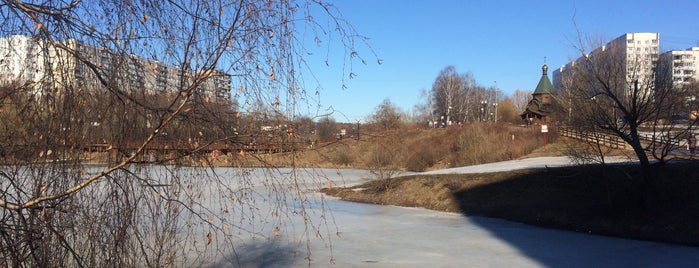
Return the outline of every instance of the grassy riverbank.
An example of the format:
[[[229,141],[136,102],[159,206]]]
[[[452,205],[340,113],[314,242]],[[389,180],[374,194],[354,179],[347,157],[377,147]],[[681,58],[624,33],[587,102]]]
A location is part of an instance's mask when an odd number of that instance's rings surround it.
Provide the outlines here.
[[[420,175],[378,180],[348,188],[322,189],[323,193],[351,201],[424,208],[505,219],[540,226],[618,237],[699,246],[699,174],[699,162],[677,162],[653,169],[655,179],[651,189],[645,188],[636,180],[640,175],[634,166],[605,166],[597,165],[523,170],[477,174]]]

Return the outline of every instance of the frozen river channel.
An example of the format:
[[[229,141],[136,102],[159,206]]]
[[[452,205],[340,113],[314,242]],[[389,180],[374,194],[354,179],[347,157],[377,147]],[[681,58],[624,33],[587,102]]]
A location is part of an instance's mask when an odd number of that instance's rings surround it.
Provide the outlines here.
[[[324,217],[329,224],[320,228],[322,232],[307,239],[301,238],[308,230],[299,222],[286,225],[278,236],[269,236],[265,239],[255,238],[236,248],[237,259],[234,263],[247,267],[343,267],[699,267],[699,248],[615,238],[542,228],[503,220],[481,217],[467,217],[461,214],[440,212],[424,209],[354,203],[321,196],[316,193],[310,193],[314,198],[323,199]],[[335,185],[355,184],[372,177],[368,172],[359,170],[329,170],[318,170]],[[522,167],[547,164],[551,166],[564,159],[545,159],[506,163],[502,165]],[[503,169],[501,165],[490,164],[479,170],[476,166],[463,170],[452,170],[448,172],[473,172]],[[208,265],[212,267],[230,267],[233,261],[224,257]],[[309,206],[310,211],[321,211],[320,207]],[[278,170],[281,177],[291,170]],[[310,258],[305,254],[310,250]]]

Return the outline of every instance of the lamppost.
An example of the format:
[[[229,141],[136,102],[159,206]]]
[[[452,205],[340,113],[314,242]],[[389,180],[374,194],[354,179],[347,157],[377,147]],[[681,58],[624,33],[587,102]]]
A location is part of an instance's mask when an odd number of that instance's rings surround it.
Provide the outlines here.
[[[497,116],[498,118],[497,113],[498,103],[496,102],[497,103],[493,103],[494,115],[494,122],[497,123],[497,118],[498,120]]]
[[[452,106],[448,106],[447,115],[447,120],[446,125],[449,126],[451,121],[451,112]]]
[[[494,122],[497,123],[498,116],[497,115],[498,97],[498,93],[499,89],[497,85],[497,81],[494,81],[496,90],[495,93],[495,103],[493,103],[495,111],[493,112],[495,113],[494,118]]]

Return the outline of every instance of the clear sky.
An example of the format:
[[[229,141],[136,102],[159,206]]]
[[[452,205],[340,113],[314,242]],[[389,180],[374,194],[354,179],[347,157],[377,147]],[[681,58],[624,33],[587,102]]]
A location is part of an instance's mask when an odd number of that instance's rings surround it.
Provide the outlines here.
[[[496,86],[509,96],[517,89],[533,90],[540,78],[545,56],[550,76],[552,71],[578,56],[575,49],[578,29],[585,36],[602,37],[606,42],[628,32],[659,32],[661,52],[699,46],[699,4],[696,0],[666,1],[649,0],[631,1],[585,1],[563,0],[516,1],[504,0],[419,0],[330,0],[360,33],[370,38],[369,43],[383,62],[380,66],[368,50],[358,50],[367,60],[367,65],[355,64],[352,69],[358,75],[352,79],[345,79],[346,89],[342,89],[342,62],[319,63],[311,66],[323,88],[320,95],[321,111],[331,108],[336,111],[333,117],[340,122],[364,121],[385,98],[405,111],[411,111],[416,104],[422,101],[421,91],[429,91],[439,72],[451,64],[460,73],[471,72],[479,85],[487,87]]]

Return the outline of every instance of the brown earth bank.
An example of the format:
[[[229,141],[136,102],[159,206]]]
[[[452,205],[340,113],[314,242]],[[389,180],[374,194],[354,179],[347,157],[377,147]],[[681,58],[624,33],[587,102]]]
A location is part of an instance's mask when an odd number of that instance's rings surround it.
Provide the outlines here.
[[[347,188],[321,189],[323,193],[346,200],[378,204],[428,208],[429,209],[505,219],[534,225],[609,236],[699,246],[699,161],[679,161],[662,166],[653,167],[651,171],[642,174],[637,166],[612,165],[608,166],[596,165],[520,170],[505,172],[474,174],[418,175],[378,180]],[[643,175],[653,179],[646,184],[640,179]]]

